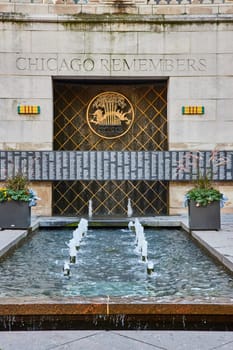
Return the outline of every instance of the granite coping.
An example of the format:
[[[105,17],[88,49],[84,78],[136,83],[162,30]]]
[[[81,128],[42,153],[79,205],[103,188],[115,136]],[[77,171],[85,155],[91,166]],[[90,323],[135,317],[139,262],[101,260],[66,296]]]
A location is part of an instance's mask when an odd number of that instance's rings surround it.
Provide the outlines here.
[[[160,315],[216,315],[233,316],[233,303],[229,304],[215,303],[216,304],[208,303],[181,303],[183,304],[175,303],[135,303],[137,304],[128,301],[128,303],[114,303],[113,301],[110,303],[84,303],[52,302],[43,302],[27,303],[23,302],[5,303],[1,301],[0,306],[0,316],[9,315],[22,315],[26,316],[39,315],[43,316],[48,315],[125,315],[149,315],[147,316]]]
[[[192,231],[191,234],[194,239],[214,257],[222,264],[231,272],[233,272],[233,227],[231,224],[231,229],[229,232],[229,227],[226,229],[223,228],[219,231]]]
[[[1,257],[7,253],[9,252],[9,250],[13,248],[25,238],[26,238],[28,234],[27,230],[1,230],[0,233],[0,257]]]
[[[96,330],[100,329],[111,330],[117,329],[126,330],[170,330],[174,329],[179,330],[233,330],[233,304],[149,304],[110,304],[106,303],[98,304],[94,303],[90,304],[81,303],[61,303],[5,304],[0,304],[0,331],[58,330]]]

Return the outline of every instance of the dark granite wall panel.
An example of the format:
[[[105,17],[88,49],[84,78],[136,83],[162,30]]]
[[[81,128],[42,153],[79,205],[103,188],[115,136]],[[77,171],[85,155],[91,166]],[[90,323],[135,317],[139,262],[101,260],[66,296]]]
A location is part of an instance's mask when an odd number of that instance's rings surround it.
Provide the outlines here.
[[[194,180],[200,175],[206,175],[217,181],[224,181],[233,180],[233,151],[204,151],[200,152],[180,151],[77,151],[0,151],[0,180],[4,180],[8,177],[20,172],[26,175],[30,181],[39,181],[82,180],[137,180],[158,181],[156,180],[185,181]]]

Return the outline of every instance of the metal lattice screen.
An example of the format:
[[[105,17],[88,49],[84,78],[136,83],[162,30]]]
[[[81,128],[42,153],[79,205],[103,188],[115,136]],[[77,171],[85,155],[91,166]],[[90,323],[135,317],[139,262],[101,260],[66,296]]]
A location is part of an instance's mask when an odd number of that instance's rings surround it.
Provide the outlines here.
[[[130,151],[167,150],[167,81],[157,81],[152,84],[139,82],[125,83],[120,82],[100,84],[95,82],[81,83],[75,83],[59,81],[54,81],[54,150],[79,150],[83,151],[98,150],[126,150]],[[93,200],[93,215],[125,215],[127,211],[127,200],[131,199],[134,215],[144,215],[167,214],[168,183],[159,181],[155,182],[145,181],[115,181],[63,181],[55,182],[53,186],[53,213],[57,215],[87,215],[88,201]],[[116,139],[104,139],[92,132],[88,125],[86,118],[86,110],[91,99],[98,94],[107,91],[115,91],[127,96],[134,108],[135,117],[133,125],[126,134]]]

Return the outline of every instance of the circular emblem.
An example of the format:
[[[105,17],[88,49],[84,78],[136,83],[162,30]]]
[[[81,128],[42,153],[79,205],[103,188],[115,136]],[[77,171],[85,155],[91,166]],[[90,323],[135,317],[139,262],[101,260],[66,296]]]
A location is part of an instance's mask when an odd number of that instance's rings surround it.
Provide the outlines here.
[[[99,94],[92,99],[88,106],[87,111],[87,121],[89,126],[94,133],[103,138],[112,139],[120,137],[124,135],[131,128],[134,118],[133,107],[129,100],[123,95],[117,92],[105,92]]]

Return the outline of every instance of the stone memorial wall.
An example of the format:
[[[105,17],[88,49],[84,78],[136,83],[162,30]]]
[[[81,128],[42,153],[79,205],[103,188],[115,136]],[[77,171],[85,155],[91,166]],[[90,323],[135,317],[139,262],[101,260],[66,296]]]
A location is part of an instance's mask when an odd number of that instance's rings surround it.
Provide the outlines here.
[[[221,151],[217,152],[205,151],[200,152],[180,151],[139,151],[135,152],[123,151],[0,151],[0,180],[4,180],[8,177],[20,172],[26,175],[30,181],[93,180],[140,180],[155,181],[159,180],[178,181],[184,181],[195,180],[199,174],[211,176],[215,181],[225,181],[233,179],[233,151]]]

